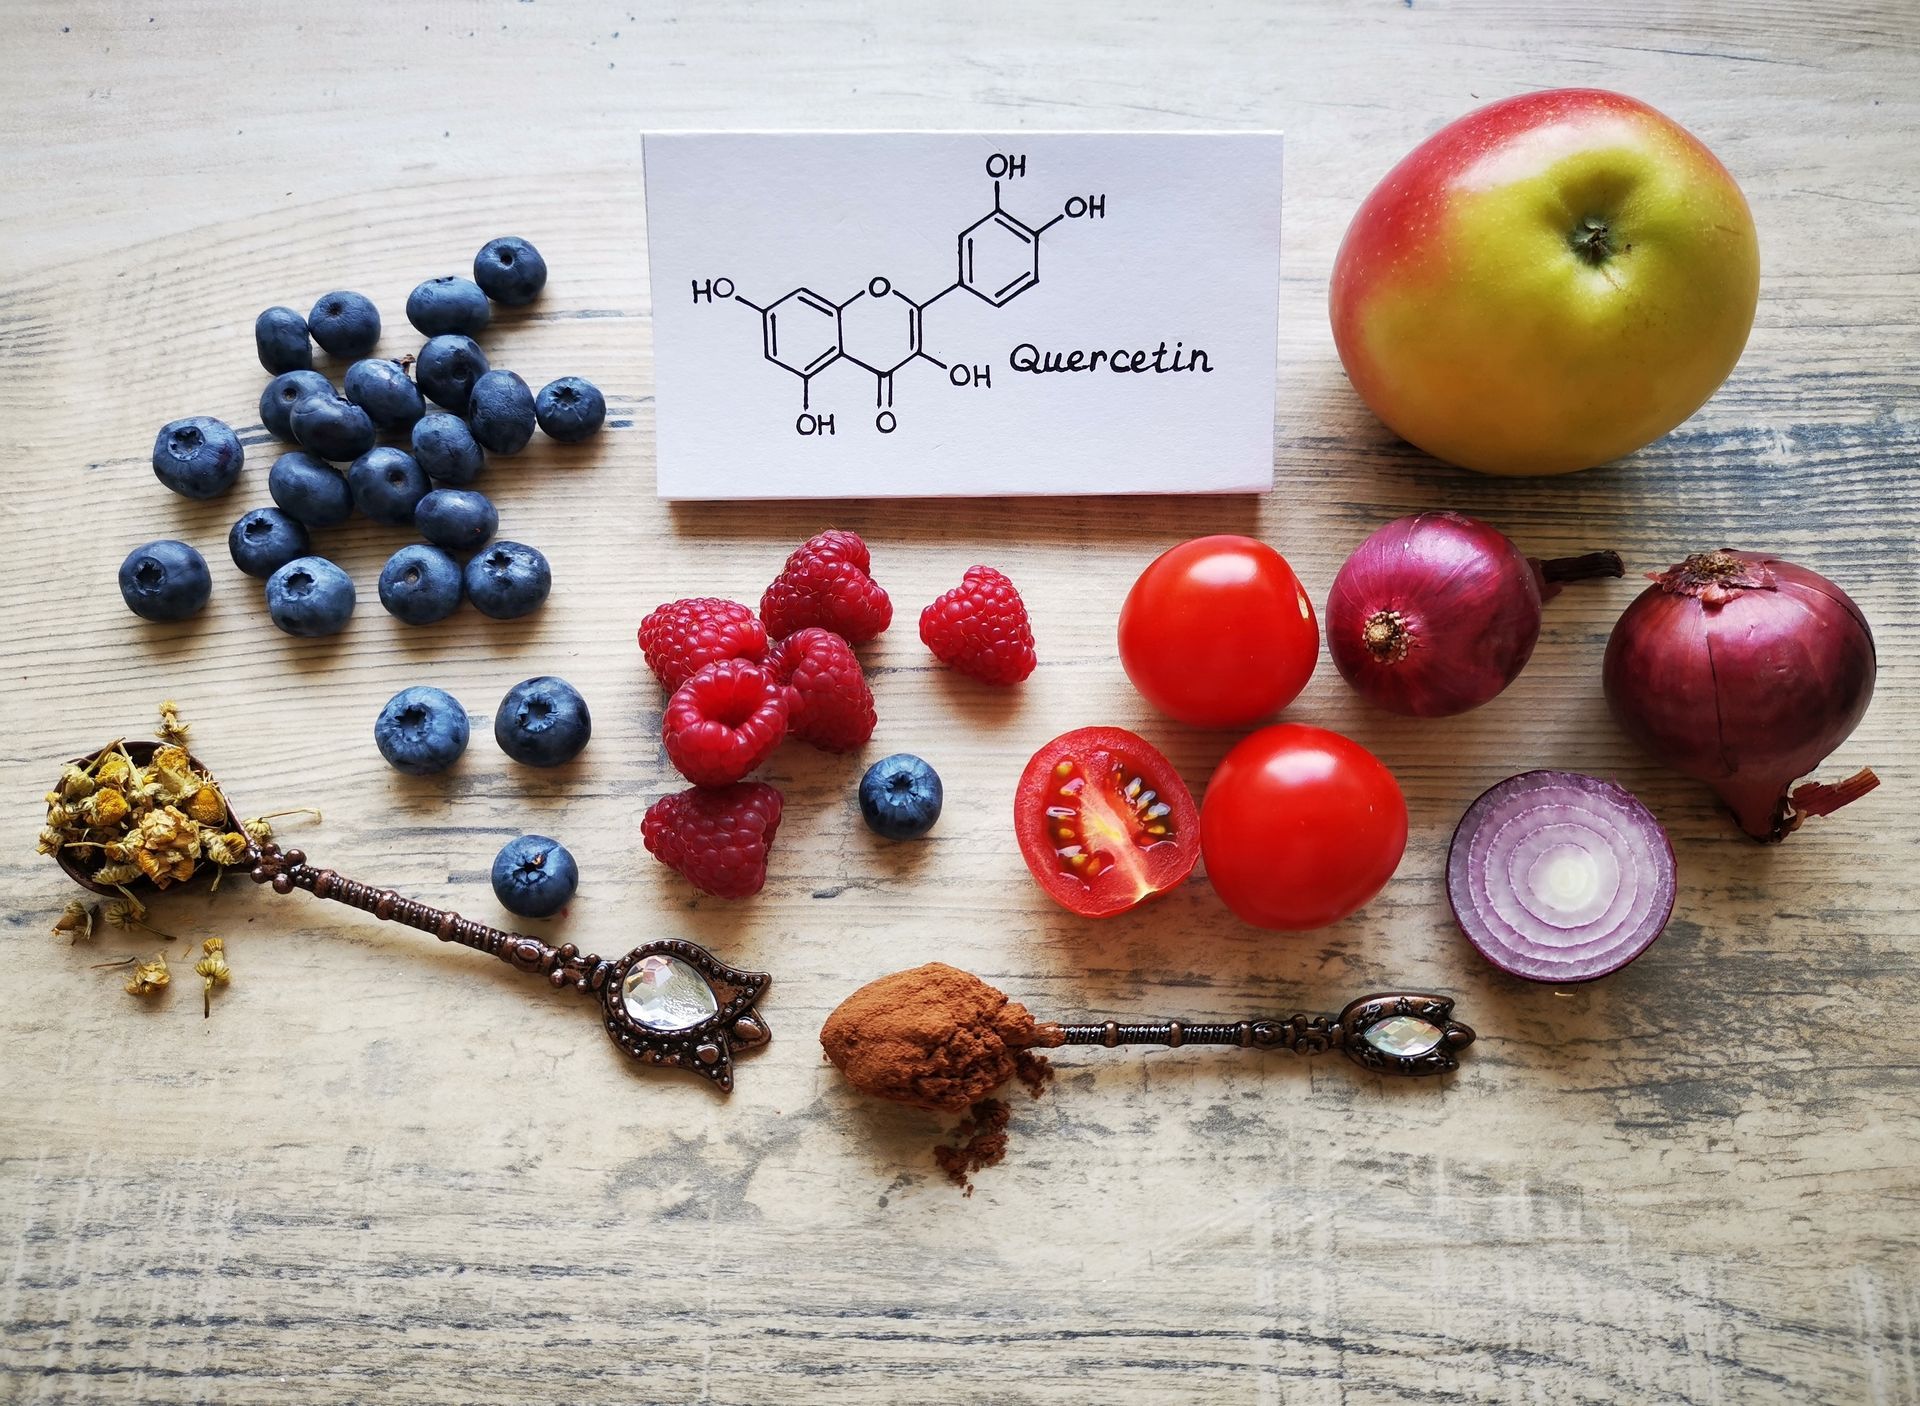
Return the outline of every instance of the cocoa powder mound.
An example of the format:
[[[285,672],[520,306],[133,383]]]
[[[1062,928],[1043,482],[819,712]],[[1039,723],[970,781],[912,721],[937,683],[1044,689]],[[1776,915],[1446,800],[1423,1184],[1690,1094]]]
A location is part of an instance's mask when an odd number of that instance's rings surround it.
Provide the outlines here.
[[[1032,1048],[1058,1046],[1064,1041],[1057,1025],[1038,1023],[1024,1007],[973,975],[941,963],[932,963],[875,980],[853,993],[831,1013],[820,1039],[828,1059],[859,1089],[871,1095],[940,1112],[957,1113],[970,1109],[1012,1078],[1021,1077],[1031,1090],[1043,1081],[1030,1055],[1024,1067],[1021,1056]]]

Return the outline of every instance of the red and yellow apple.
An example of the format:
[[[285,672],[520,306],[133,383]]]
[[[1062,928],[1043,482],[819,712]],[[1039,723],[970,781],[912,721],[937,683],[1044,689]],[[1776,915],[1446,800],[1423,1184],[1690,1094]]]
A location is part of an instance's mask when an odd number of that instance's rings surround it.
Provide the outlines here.
[[[1735,180],[1705,146],[1677,123],[1637,100],[1602,90],[1566,89],[1528,94],[1488,105],[1449,124],[1406,156],[1360,205],[1337,255],[1330,291],[1331,322],[1339,355],[1359,395],[1391,430],[1439,459],[1493,475],[1563,474],[1619,458],[1665,434],[1696,411],[1733,370],[1750,332],[1758,290],[1758,249],[1751,213]]]

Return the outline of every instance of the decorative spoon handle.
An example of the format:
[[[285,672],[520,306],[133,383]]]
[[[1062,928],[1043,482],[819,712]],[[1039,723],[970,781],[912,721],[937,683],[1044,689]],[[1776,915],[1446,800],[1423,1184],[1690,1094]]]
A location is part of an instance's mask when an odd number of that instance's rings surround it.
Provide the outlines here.
[[[582,955],[571,942],[556,948],[532,936],[505,931],[400,895],[389,889],[372,887],[326,869],[309,866],[305,853],[298,849],[282,851],[270,840],[253,845],[246,858],[251,862],[249,877],[257,884],[267,884],[282,895],[299,887],[320,898],[362,909],[380,919],[398,922],[496,957],[520,971],[545,976],[556,989],[571,986],[584,993],[596,994],[602,989],[614,964],[594,955]]]
[[[733,1087],[733,1054],[766,1044],[771,1032],[756,1005],[771,983],[767,974],[732,968],[698,945],[681,939],[656,939],[614,960],[581,954],[571,942],[556,947],[528,935],[505,931],[309,864],[301,849],[284,850],[269,840],[252,845],[246,855],[251,880],[286,895],[297,888],[497,957],[518,971],[544,976],[554,988],[571,987],[598,1000],[606,1032],[623,1051],[645,1065],[686,1069],[729,1093]]]
[[[1112,1022],[1058,1025],[1065,1045],[1103,1045],[1156,1044],[1176,1048],[1189,1044],[1228,1045],[1263,1050],[1283,1049],[1300,1054],[1316,1054],[1338,1047],[1359,1065],[1384,1073],[1419,1076],[1449,1072],[1457,1067],[1456,1054],[1475,1040],[1472,1028],[1451,1019],[1453,1000],[1431,993],[1395,993],[1373,994],[1349,1003],[1338,1016],[1299,1013],[1283,1019],[1265,1018],[1226,1023],[1169,1021],[1153,1023]]]

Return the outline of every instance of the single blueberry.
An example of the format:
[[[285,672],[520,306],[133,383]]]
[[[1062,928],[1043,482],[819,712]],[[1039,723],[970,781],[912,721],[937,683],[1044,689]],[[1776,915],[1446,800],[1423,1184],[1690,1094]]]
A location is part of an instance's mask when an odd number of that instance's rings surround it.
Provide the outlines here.
[[[229,550],[235,565],[246,574],[265,579],[289,561],[308,554],[310,547],[309,535],[301,522],[278,508],[257,508],[245,513],[232,525],[228,540]]]
[[[411,441],[414,456],[433,481],[459,487],[471,484],[485,466],[485,453],[474,439],[465,420],[455,415],[434,411],[422,417],[413,427]]]
[[[211,577],[206,562],[199,552],[184,542],[169,539],[149,542],[129,553],[118,570],[119,586],[126,604],[137,615],[150,621],[169,622],[181,621],[199,612],[210,599]]]
[[[522,238],[507,236],[490,240],[475,256],[473,272],[475,281],[493,301],[506,306],[521,306],[531,302],[543,288],[547,277],[546,263],[535,247]]]
[[[353,506],[351,490],[344,476],[329,464],[303,451],[296,450],[280,455],[269,470],[268,490],[275,503],[287,514],[311,528],[323,528],[341,525],[351,517]]]
[[[464,581],[467,597],[481,613],[495,619],[513,619],[529,614],[543,603],[551,589],[551,570],[546,558],[538,550],[502,538],[471,558],[464,568]]]
[[[312,369],[312,350],[306,321],[294,309],[276,305],[265,310],[256,318],[255,333],[257,354],[264,369],[276,376],[290,371]]]
[[[505,455],[518,454],[531,439],[536,423],[536,411],[533,395],[523,379],[512,371],[490,370],[473,384],[468,415],[469,425],[477,442],[489,452]]]
[[[491,867],[491,883],[498,901],[507,911],[524,918],[547,918],[561,911],[571,900],[578,887],[578,868],[570,852],[550,837],[523,834],[507,842],[498,853]]]
[[[466,711],[452,695],[436,687],[410,686],[391,696],[374,723],[374,738],[381,755],[393,768],[410,775],[428,775],[446,770],[462,755],[469,741],[470,727]]]
[[[536,401],[536,415],[539,426],[549,437],[564,443],[576,443],[589,438],[600,430],[605,420],[606,407],[603,395],[593,384],[579,377],[567,376],[551,382],[540,391]]]
[[[414,514],[414,522],[421,535],[431,543],[451,551],[472,551],[492,537],[498,526],[498,513],[491,501],[483,494],[470,490],[454,488],[439,488],[429,492],[419,501]]]
[[[157,434],[151,457],[154,472],[161,483],[174,492],[198,500],[212,499],[227,492],[238,478],[244,463],[244,450],[231,428],[216,418],[199,416],[168,423]]]
[[[307,451],[323,459],[340,462],[353,460],[374,446],[376,435],[375,426],[365,410],[343,397],[330,391],[307,396],[294,406],[290,422],[295,439]]]
[[[473,384],[490,369],[484,349],[469,336],[458,334],[442,334],[429,339],[416,357],[415,374],[419,387],[430,400],[462,416],[467,413]]]
[[[491,306],[484,292],[471,280],[454,276],[430,279],[417,285],[407,299],[406,317],[423,336],[431,337],[452,333],[472,336],[483,330],[490,322]]]
[[[534,767],[554,767],[573,759],[587,744],[591,731],[591,718],[584,698],[570,684],[553,676],[540,676],[518,683],[505,695],[493,721],[496,742],[510,759]]]
[[[307,322],[311,338],[333,356],[344,358],[365,358],[374,348],[381,332],[381,318],[376,306],[362,294],[349,291],[335,291],[322,296],[314,305],[308,316]]]
[[[325,376],[311,370],[298,370],[277,375],[262,392],[259,403],[259,416],[264,427],[278,439],[290,441],[294,439],[290,423],[291,412],[300,400],[314,394],[332,394],[332,386]]]
[[[875,834],[893,841],[919,838],[931,830],[941,813],[944,792],[939,776],[922,758],[909,754],[895,754],[876,762],[864,773],[859,786],[859,802],[864,821]]]
[[[352,580],[334,563],[317,555],[293,559],[278,569],[266,582],[265,595],[272,623],[286,633],[298,636],[321,636],[335,634],[345,628],[354,608],[356,596]]]
[[[424,414],[424,403],[419,389],[401,365],[395,361],[371,358],[357,361],[348,368],[343,381],[345,397],[365,410],[377,429],[394,431],[410,429]]]
[[[443,548],[425,544],[411,544],[396,551],[386,562],[379,577],[378,594],[383,607],[394,617],[409,625],[427,625],[443,620],[457,611],[464,592],[460,565]]]
[[[355,505],[362,514],[377,523],[390,526],[404,526],[412,524],[417,506],[431,489],[427,477],[410,454],[390,446],[376,446],[355,459],[348,472],[348,480]]]

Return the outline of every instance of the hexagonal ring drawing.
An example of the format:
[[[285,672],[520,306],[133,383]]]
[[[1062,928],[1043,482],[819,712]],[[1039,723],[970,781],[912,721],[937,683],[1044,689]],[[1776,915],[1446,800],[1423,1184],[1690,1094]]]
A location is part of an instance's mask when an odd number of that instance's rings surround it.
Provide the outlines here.
[[[958,236],[959,284],[997,308],[1038,283],[1039,234],[1004,212],[997,209]]]
[[[771,303],[762,313],[765,358],[805,378],[821,370],[840,355],[839,314],[832,302],[807,288],[800,288]]]
[[[910,362],[921,349],[921,308],[882,278],[874,278],[865,289],[840,307],[839,344],[842,356],[879,375],[888,375]]]

